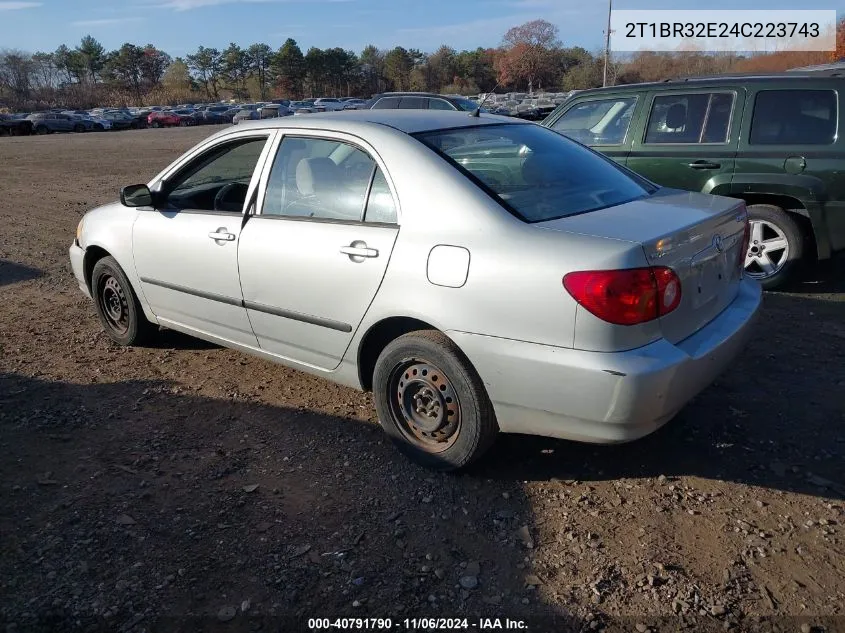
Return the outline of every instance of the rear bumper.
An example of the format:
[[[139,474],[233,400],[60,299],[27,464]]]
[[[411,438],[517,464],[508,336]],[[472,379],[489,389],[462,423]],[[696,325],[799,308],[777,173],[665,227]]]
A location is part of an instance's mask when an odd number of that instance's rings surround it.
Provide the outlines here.
[[[500,429],[504,432],[532,434],[596,443],[616,443],[634,440],[653,432],[677,414],[684,405],[713,381],[739,353],[747,341],[761,306],[762,294],[757,282],[747,279],[742,282],[737,297],[720,315],[692,336],[674,345],[662,339],[641,348],[617,353],[588,352],[453,331],[447,333],[469,357],[484,382],[495,409]]]
[[[69,249],[69,256],[74,276],[76,279],[80,289],[84,294],[90,298],[91,296],[84,274],[84,261],[85,251],[78,244],[75,239]]]

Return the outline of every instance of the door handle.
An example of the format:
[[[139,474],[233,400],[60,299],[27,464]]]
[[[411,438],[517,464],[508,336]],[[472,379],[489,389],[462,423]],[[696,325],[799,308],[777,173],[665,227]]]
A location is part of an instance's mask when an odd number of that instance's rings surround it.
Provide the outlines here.
[[[703,160],[692,162],[687,164],[688,167],[693,169],[702,170],[718,169],[722,166],[720,164]]]
[[[347,255],[351,257],[370,258],[378,257],[379,252],[375,249],[366,247],[366,244],[362,242],[353,242],[353,245],[345,246],[340,248],[340,253]]]
[[[234,241],[236,236],[233,234],[228,232],[225,227],[222,227],[213,232],[208,233],[208,237],[216,241]]]

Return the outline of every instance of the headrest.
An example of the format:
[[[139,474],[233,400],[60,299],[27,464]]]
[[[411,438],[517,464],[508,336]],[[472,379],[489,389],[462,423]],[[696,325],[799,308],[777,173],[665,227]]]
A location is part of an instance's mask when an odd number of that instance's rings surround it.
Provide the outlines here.
[[[670,129],[677,129],[682,127],[685,125],[687,117],[687,110],[686,106],[680,103],[674,103],[668,110],[666,116],[666,126]]]
[[[300,160],[296,168],[296,182],[297,188],[301,195],[314,195],[323,188],[336,184],[339,180],[338,166],[330,159],[326,157],[317,157]]]

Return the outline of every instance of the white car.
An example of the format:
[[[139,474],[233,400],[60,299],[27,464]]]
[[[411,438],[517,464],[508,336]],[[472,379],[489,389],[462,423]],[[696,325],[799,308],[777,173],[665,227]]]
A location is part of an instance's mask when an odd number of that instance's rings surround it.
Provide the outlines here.
[[[314,101],[313,105],[317,108],[322,108],[326,111],[338,111],[344,109],[345,103],[339,99],[335,98],[319,98]]]
[[[121,200],[86,213],[68,254],[80,289],[93,298],[106,333],[120,345],[140,344],[162,325],[373,393],[382,427],[404,452],[430,467],[458,469],[482,455],[500,431],[605,443],[634,440],[658,429],[732,362],[744,345],[761,302],[760,284],[742,274],[749,229],[746,208],[739,200],[659,188],[599,154],[547,128],[512,118],[433,110],[365,110],[246,122],[203,140],[147,183],[122,188]]]

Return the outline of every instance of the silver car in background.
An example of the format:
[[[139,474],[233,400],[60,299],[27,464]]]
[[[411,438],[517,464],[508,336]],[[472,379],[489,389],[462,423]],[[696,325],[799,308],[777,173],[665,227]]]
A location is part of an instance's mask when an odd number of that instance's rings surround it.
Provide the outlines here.
[[[748,218],[742,201],[659,188],[598,154],[546,128],[510,118],[443,111],[365,110],[240,123],[201,142],[147,183],[122,188],[121,200],[86,213],[69,252],[73,270],[82,291],[93,298],[106,333],[120,345],[140,344],[162,326],[269,359],[358,389],[372,390],[381,426],[404,452],[425,465],[446,470],[463,467],[484,453],[500,431],[605,443],[631,441],[658,429],[730,364],[744,344],[762,300],[759,284],[742,276]]]

